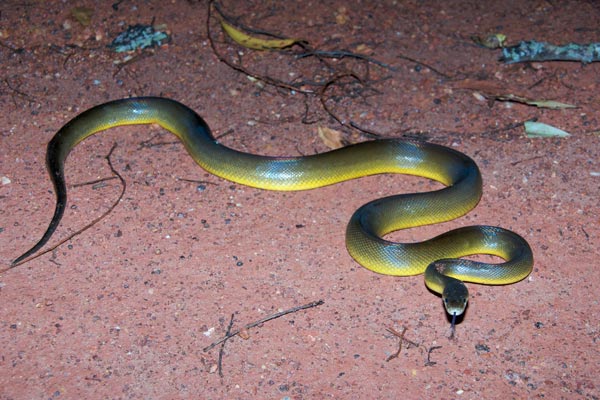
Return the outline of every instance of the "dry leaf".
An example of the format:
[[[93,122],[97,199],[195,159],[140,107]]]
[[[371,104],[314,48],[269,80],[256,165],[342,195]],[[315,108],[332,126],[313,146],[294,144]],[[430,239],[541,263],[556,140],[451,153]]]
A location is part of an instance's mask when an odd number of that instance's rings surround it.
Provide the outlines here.
[[[494,99],[501,101],[511,101],[534,106],[541,108],[558,109],[562,109],[577,108],[577,106],[556,101],[552,100],[538,100],[530,99],[523,97],[511,94],[507,94],[505,95],[496,95]]]
[[[94,12],[94,10],[90,8],[86,7],[76,7],[72,9],[71,8],[71,13],[74,18],[82,25],[84,26],[88,26],[90,25],[92,16]]]
[[[244,340],[248,340],[250,338],[250,334],[247,329],[243,329],[239,332],[238,336]]]
[[[373,51],[370,47],[365,44],[359,44],[359,45],[355,47],[355,52],[359,54],[366,55],[372,54],[373,52]]]
[[[525,130],[527,137],[531,138],[538,137],[566,137],[570,136],[570,134],[560,129],[550,125],[538,122],[532,121],[526,121],[524,124]]]
[[[231,39],[232,39],[237,43],[247,48],[257,50],[277,50],[292,46],[296,43],[301,42],[301,40],[292,38],[276,39],[263,39],[252,36],[238,29],[224,20],[222,18],[220,22],[223,29]]]
[[[490,105],[492,105],[494,101],[506,101],[519,103],[534,106],[541,108],[558,109],[563,109],[578,108],[577,106],[552,100],[540,99],[534,99],[510,93],[510,88],[503,87],[499,84],[495,82],[485,81],[474,81],[466,78],[464,81],[457,82],[452,85],[453,88],[470,90],[475,92],[474,96],[479,100],[482,100],[481,96],[483,96],[490,101]]]
[[[490,34],[484,37],[476,36],[471,36],[471,38],[474,42],[480,46],[490,49],[503,48],[506,41],[506,35],[499,33],[495,34]]]
[[[330,128],[324,127],[318,127],[317,132],[319,137],[327,147],[331,149],[335,149],[343,147],[347,144],[346,140],[343,137],[343,133],[339,131]]]

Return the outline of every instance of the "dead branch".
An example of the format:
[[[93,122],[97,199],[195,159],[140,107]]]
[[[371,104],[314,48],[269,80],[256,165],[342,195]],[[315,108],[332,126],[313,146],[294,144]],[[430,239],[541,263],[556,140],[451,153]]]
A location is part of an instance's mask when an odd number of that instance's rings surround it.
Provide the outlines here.
[[[303,305],[299,306],[280,312],[273,314],[259,320],[246,325],[242,328],[236,330],[227,334],[222,338],[214,342],[202,350],[206,352],[210,350],[219,344],[224,342],[228,340],[246,330],[257,326],[269,321],[283,316],[288,314],[297,312],[306,309],[319,306],[325,303],[323,300],[319,300]]]

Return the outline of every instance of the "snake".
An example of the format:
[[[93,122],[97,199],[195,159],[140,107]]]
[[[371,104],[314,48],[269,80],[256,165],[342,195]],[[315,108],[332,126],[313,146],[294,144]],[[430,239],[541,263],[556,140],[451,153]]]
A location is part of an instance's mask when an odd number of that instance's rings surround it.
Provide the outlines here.
[[[515,232],[496,226],[477,225],[457,228],[425,241],[406,243],[387,240],[386,235],[395,231],[453,220],[471,211],[478,203],[482,195],[482,176],[475,162],[465,154],[448,147],[424,141],[414,141],[395,138],[370,140],[317,154],[287,157],[264,156],[239,151],[220,144],[205,121],[192,109],[175,100],[162,97],[140,97],[114,100],[88,109],[67,122],[47,144],[46,165],[57,197],[54,213],[45,232],[36,244],[12,262],[14,267],[32,256],[46,244],[60,224],[67,202],[67,190],[64,173],[65,159],[76,145],[93,134],[118,126],[144,124],[157,124],[175,135],[198,165],[211,174],[239,184],[266,190],[292,191],[313,189],[374,174],[408,174],[426,178],[443,184],[443,188],[428,192],[402,193],[377,199],[364,204],[353,213],[346,228],[346,247],[351,256],[361,265],[377,273],[397,276],[424,275],[425,286],[441,296],[447,313],[454,319],[465,311],[470,296],[464,281],[492,285],[503,285],[518,282],[529,275],[533,266],[533,253],[527,241]],[[489,263],[463,257],[477,254],[486,254],[499,257],[504,261]]]

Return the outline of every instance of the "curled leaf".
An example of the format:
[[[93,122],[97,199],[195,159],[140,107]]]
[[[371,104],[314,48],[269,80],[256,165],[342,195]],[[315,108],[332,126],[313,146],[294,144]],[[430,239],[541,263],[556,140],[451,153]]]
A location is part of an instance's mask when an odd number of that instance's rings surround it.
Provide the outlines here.
[[[232,40],[244,47],[256,50],[274,50],[281,49],[292,46],[293,44],[301,42],[301,40],[289,38],[281,39],[263,39],[252,36],[236,28],[221,18],[220,22],[223,29]]]

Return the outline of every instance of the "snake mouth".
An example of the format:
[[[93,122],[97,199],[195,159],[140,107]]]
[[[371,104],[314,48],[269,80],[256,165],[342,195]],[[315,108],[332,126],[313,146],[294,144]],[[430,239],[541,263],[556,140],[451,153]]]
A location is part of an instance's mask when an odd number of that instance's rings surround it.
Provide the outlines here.
[[[465,297],[453,298],[448,298],[444,296],[443,301],[445,308],[447,312],[450,316],[461,316],[464,312],[466,308],[469,300]]]

